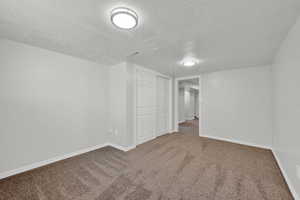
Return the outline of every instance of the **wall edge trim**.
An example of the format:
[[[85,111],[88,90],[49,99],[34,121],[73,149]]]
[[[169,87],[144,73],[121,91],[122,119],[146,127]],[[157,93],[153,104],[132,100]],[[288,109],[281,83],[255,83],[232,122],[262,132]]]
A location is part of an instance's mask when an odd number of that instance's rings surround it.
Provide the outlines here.
[[[277,163],[286,182],[288,187],[289,187],[289,189],[295,200],[300,200],[299,196],[296,191],[295,188],[289,178],[285,170],[284,169],[284,168],[280,159],[279,158],[278,153],[276,153],[276,151],[272,149],[272,152],[275,159]]]
[[[86,153],[102,148],[107,146],[111,146],[120,150],[125,151],[125,152],[135,148],[135,146],[125,147],[111,143],[103,143],[105,144],[101,144],[86,148],[69,153],[62,155],[56,156],[52,158],[36,162],[14,169],[2,172],[0,172],[0,180],[6,178],[19,174],[41,167],[57,162],[63,160],[80,155]]]
[[[238,144],[249,146],[256,147],[260,148],[267,149],[271,150],[272,148],[270,146],[255,144],[256,143],[245,142],[238,140],[231,139],[219,137],[207,135],[200,134],[200,137],[204,137],[212,139],[224,141]]]
[[[112,143],[106,143],[106,146],[110,146],[120,150],[123,151],[127,152],[128,151],[132,150],[133,149],[137,147],[133,145],[134,146],[130,146],[126,147]]]

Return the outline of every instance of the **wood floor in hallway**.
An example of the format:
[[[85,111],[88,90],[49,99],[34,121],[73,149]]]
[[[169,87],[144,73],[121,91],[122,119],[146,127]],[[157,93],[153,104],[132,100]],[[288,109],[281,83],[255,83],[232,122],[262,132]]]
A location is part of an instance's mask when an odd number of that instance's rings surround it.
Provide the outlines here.
[[[126,153],[111,147],[106,147],[15,176],[0,181],[0,200],[132,200],[289,200],[293,199],[270,150],[257,148],[236,144],[180,133],[173,133],[158,138],[141,145]]]

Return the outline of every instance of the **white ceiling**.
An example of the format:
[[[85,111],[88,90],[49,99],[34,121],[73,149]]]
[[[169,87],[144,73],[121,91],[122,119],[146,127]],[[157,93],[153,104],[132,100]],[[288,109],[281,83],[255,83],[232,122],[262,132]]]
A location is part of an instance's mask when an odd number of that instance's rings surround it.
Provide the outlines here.
[[[130,59],[131,61],[169,75],[184,76],[197,74],[201,71],[213,71],[227,68],[244,67],[270,64],[281,42],[294,22],[300,11],[300,0],[167,0],[125,0],[123,2],[112,0],[6,0],[0,0],[0,36],[9,39],[56,51],[109,65],[115,64],[125,60],[128,55],[138,51],[140,53]],[[140,15],[140,23],[136,29],[131,31],[118,30],[111,24],[109,14],[112,8],[124,5],[135,10]],[[196,67],[186,68],[179,66],[177,62],[181,60],[185,54],[192,54],[205,61]]]

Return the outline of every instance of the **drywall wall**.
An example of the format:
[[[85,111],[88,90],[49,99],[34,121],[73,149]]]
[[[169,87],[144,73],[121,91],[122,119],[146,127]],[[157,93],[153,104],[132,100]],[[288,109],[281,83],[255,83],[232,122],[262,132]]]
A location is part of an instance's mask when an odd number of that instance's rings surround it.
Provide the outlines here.
[[[300,72],[300,17],[292,29],[283,43],[275,59],[274,64],[272,69],[274,90],[273,99],[275,100],[274,105],[274,151],[281,164],[284,173],[297,200],[299,199],[300,193],[300,136],[299,132],[300,126],[299,127],[300,109],[300,80],[299,76]]]
[[[195,116],[197,116],[199,119],[199,90],[193,92],[195,92],[195,96],[194,94],[195,98],[195,106],[194,110]]]
[[[183,88],[179,88],[178,91],[178,116],[179,122],[184,122],[186,120],[185,117],[185,111],[184,113],[185,107],[184,98],[185,96],[185,89]]]
[[[132,64],[124,62],[113,66],[109,67],[109,100],[108,104],[109,110],[109,140],[111,143],[119,145],[123,147],[130,147],[134,145],[134,137],[133,132],[134,120],[133,122],[134,113],[133,115],[134,109],[134,70]]]
[[[126,98],[127,93],[126,92],[126,63],[120,63],[120,64],[113,66],[109,68],[109,99],[108,105],[109,109],[109,132],[110,138],[109,136],[111,142],[119,145],[123,145],[125,139],[127,126],[126,125],[126,107],[127,103]]]
[[[272,138],[271,101],[271,71],[269,66],[263,67],[256,67],[240,69],[221,71],[210,73],[202,74],[202,113],[202,131],[201,135],[237,141],[254,145],[270,147],[271,145]]]
[[[129,149],[135,147],[135,127],[136,123],[135,119],[136,105],[136,98],[135,94],[136,88],[136,73],[135,66],[131,63],[127,62],[126,65],[126,72],[127,70],[126,79],[126,86],[127,86],[126,90],[127,94],[126,99],[127,104],[126,108],[127,110],[126,114],[127,132],[126,134],[127,136],[125,143]]]
[[[107,109],[108,69],[104,66],[65,55],[19,43],[6,40],[0,40],[0,148],[0,173],[9,170],[15,169],[30,164],[66,154],[100,144],[107,142],[106,134],[107,130]]]

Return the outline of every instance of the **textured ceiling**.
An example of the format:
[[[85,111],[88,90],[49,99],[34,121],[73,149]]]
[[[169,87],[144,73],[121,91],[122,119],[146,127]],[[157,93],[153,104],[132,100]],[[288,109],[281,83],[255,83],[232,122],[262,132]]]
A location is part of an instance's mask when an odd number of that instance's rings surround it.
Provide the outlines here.
[[[294,22],[299,13],[300,0],[167,0],[124,0],[123,2],[112,0],[30,0],[24,1],[16,0],[0,0],[0,37],[2,37],[40,47],[109,65],[115,64],[127,59],[128,55],[138,51],[140,53],[128,59],[132,62],[145,66],[166,74],[178,76],[194,75],[204,71],[212,71],[229,68],[255,66],[259,65],[270,64],[281,42]],[[140,23],[136,29],[131,31],[118,30],[111,25],[109,13],[113,7],[126,6],[136,10],[140,17]],[[188,68],[181,67],[178,63],[186,54],[191,54],[205,61],[196,67]]]

